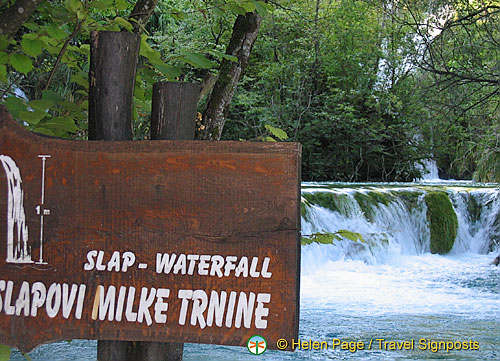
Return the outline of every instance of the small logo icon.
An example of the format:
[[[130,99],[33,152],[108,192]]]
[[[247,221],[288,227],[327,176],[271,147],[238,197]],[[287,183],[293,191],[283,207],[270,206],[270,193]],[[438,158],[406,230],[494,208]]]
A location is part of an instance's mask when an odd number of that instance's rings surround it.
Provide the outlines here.
[[[267,347],[267,343],[265,339],[261,336],[257,335],[254,335],[248,340],[247,345],[249,352],[255,355],[260,355],[264,353],[266,351]]]

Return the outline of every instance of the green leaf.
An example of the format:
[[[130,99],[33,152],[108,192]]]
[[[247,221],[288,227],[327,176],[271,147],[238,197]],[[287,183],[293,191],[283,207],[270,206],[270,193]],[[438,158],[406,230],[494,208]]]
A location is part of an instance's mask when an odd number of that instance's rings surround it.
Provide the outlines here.
[[[79,129],[72,118],[68,116],[62,116],[60,117],[56,117],[49,120],[39,127],[34,129],[36,131],[43,128],[46,129],[50,129],[54,133],[74,133],[79,131]]]
[[[181,59],[182,59],[187,63],[197,68],[201,68],[205,69],[213,67],[213,63],[202,54],[198,53],[185,53]]]
[[[46,90],[42,92],[42,99],[52,101],[53,103],[57,103],[62,101],[65,99],[53,91],[49,90]]]
[[[5,104],[9,112],[13,117],[18,118],[19,118],[19,113],[23,111],[26,111],[26,106],[25,102],[21,99],[15,96],[10,96],[12,97],[8,97],[5,101]]]
[[[228,8],[236,14],[239,15],[245,15],[247,11],[242,7],[235,4],[227,4]]]
[[[128,31],[133,31],[133,26],[130,22],[126,20],[121,17],[116,17],[114,20],[114,22],[123,28]]]
[[[5,52],[0,52],[0,64],[8,64],[9,60],[9,54],[8,54]]]
[[[56,25],[54,23],[46,28],[46,30],[49,36],[59,41],[65,39],[68,35],[66,32]]]
[[[0,344],[0,361],[8,361],[10,360],[11,352],[11,348],[8,346]]]
[[[268,11],[268,7],[266,3],[262,1],[251,0],[254,5],[256,10],[259,14],[263,16],[267,15]]]
[[[89,4],[91,8],[95,8],[101,10],[106,10],[110,9],[113,5],[113,0],[94,0]]]
[[[42,40],[36,39],[32,39],[25,37],[24,36],[22,42],[21,40],[21,45],[24,52],[29,55],[33,57],[35,57],[41,54],[43,50],[43,48],[45,44]]]
[[[240,3],[239,5],[244,8],[247,12],[252,12],[257,9],[256,8],[255,4],[251,1],[245,0],[247,1],[242,1],[241,5]]]
[[[49,99],[42,99],[40,100],[35,100],[28,102],[27,106],[36,110],[44,112],[48,110],[52,106],[53,106],[55,102]]]
[[[89,82],[86,75],[80,74],[73,74],[71,77],[71,81],[81,86],[86,89],[90,88],[89,87]]]
[[[38,31],[40,29],[40,25],[39,25],[32,21],[27,22],[23,23],[23,27],[24,27],[32,31]]]
[[[340,230],[336,232],[339,236],[346,238],[355,242],[360,241],[364,243],[365,243],[365,241],[361,234],[359,233],[346,230]]]
[[[0,82],[7,82],[7,70],[5,65],[1,64],[0,65]]]
[[[280,140],[284,140],[288,139],[288,136],[286,132],[281,129],[274,127],[270,125],[266,124],[265,127],[271,134]]]
[[[7,49],[10,43],[10,42],[5,36],[1,35],[0,36],[0,51],[3,51]]]
[[[125,0],[115,0],[114,3],[115,8],[118,10],[126,10],[128,7],[127,1]]]
[[[26,122],[31,125],[37,125],[47,114],[46,112],[38,110],[34,110],[36,111],[23,111],[19,112],[19,115],[20,119]]]
[[[208,51],[210,54],[220,59],[220,58],[224,58],[230,61],[237,62],[238,60],[238,58],[236,56],[230,55],[214,49],[212,49]]]
[[[182,11],[176,10],[171,10],[170,13],[172,17],[176,20],[181,21],[185,19],[186,18],[186,14]]]
[[[12,54],[10,58],[10,63],[16,70],[25,74],[26,74],[32,70],[33,68],[32,62],[30,58],[23,54],[16,54]]]
[[[180,76],[181,72],[179,68],[169,65],[168,65],[162,62],[162,64],[158,63],[153,64],[154,67],[169,79],[173,80],[174,79],[179,76]]]
[[[83,4],[78,0],[65,0],[64,3],[65,8],[70,12],[73,13],[77,13],[77,12],[82,10],[83,8]]]

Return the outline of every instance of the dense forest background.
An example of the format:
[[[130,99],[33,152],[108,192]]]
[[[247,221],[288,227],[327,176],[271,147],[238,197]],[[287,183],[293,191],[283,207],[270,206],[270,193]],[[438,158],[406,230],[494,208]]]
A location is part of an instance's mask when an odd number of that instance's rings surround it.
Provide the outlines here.
[[[206,135],[211,125],[207,114],[224,87],[230,98],[212,136],[198,138],[263,141],[297,141],[303,144],[303,180],[368,181],[410,181],[421,176],[421,163],[428,159],[436,159],[442,177],[500,182],[499,122],[500,60],[500,1],[453,0],[286,0],[268,1],[246,0],[124,0],[62,1],[2,0],[0,7],[0,101],[19,122],[34,131],[60,137],[86,139],[90,32],[94,30],[134,31],[141,33],[141,48],[134,95],[134,132],[136,139],[148,139],[152,84],[156,81],[190,81],[203,83],[199,104],[198,132]],[[248,39],[250,33],[257,35],[256,43],[248,45],[249,59],[239,54],[234,38]],[[231,75],[230,68],[239,65],[243,75]],[[34,4],[34,8],[18,11],[22,2]],[[29,16],[18,20],[20,12]]]

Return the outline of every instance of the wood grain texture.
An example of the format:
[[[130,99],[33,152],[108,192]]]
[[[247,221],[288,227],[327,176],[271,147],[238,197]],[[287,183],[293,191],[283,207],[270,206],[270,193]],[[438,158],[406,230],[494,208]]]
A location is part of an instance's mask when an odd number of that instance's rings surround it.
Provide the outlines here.
[[[50,215],[44,216],[43,259],[46,264],[26,264],[7,262],[7,246],[0,246],[0,294],[3,304],[0,314],[0,342],[28,350],[41,343],[63,339],[80,338],[114,340],[210,343],[245,346],[249,337],[257,333],[267,339],[269,348],[274,348],[278,338],[297,339],[298,327],[300,245],[300,144],[291,143],[209,142],[196,141],[94,142],[66,141],[39,137],[17,126],[4,111],[0,111],[0,154],[15,161],[22,177],[23,203],[29,235],[27,240],[31,259],[38,261],[40,254],[40,217],[35,210],[41,203],[41,189],[43,177],[45,189],[43,209],[50,210]],[[251,295],[270,294],[266,329],[256,329],[253,316],[250,327],[205,326],[191,325],[189,311],[184,325],[178,324],[182,301],[178,296],[180,290],[201,290],[210,296],[211,291]],[[136,293],[131,309],[137,312],[141,289],[170,289],[166,323],[146,322],[113,321],[91,319],[98,285],[116,287],[117,295],[120,287],[135,287]],[[261,269],[264,258],[269,258],[270,278],[235,276],[234,272],[222,277],[199,274],[196,270],[191,274],[156,273],[157,253],[248,258],[249,262],[256,256]],[[74,307],[67,318],[62,317],[62,308],[52,319],[43,304],[35,318],[30,315],[33,302],[26,317],[21,302],[16,309],[15,304],[20,297],[23,282],[41,282],[48,288],[55,284],[86,284],[82,315],[78,320]],[[106,266],[114,251],[131,252],[136,256],[135,263],[125,272],[84,270],[88,251],[104,251],[103,262]],[[5,241],[8,230],[8,176],[0,169],[0,234]],[[45,173],[42,177],[42,161],[39,155],[47,155]],[[49,308],[55,308],[57,293],[53,292]],[[34,292],[31,287],[24,296],[32,301]],[[155,303],[148,309],[154,314]],[[13,281],[10,295],[8,281]],[[139,268],[141,263],[147,265],[147,269]]]
[[[104,140],[108,139],[119,140],[127,140],[132,139],[132,112],[133,96],[140,41],[140,36],[134,33],[126,32],[116,32],[100,31],[91,33],[91,56],[89,76],[89,139],[96,140]],[[130,125],[124,128],[122,124]],[[107,118],[106,122],[100,121]]]

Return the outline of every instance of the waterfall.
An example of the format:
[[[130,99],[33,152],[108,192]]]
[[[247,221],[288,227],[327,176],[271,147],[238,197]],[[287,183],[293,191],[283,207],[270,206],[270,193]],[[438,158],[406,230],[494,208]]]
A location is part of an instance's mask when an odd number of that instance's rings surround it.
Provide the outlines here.
[[[8,156],[0,155],[0,161],[2,164],[7,178],[8,188],[7,211],[7,256],[6,261],[12,263],[32,263],[30,250],[28,246],[28,227],[26,223],[26,219],[23,202],[24,196],[22,188],[22,181],[19,169],[13,159]]]
[[[329,247],[322,247],[321,256],[314,252],[310,254],[312,258],[327,258],[331,261],[347,259],[363,261],[368,264],[378,264],[389,263],[396,258],[405,255],[419,255],[431,252],[431,230],[426,197],[430,192],[444,194],[450,201],[457,219],[456,236],[450,254],[470,253],[483,254],[497,250],[500,238],[500,200],[499,189],[492,187],[474,187],[469,184],[441,185],[409,184],[375,185],[321,184],[305,183],[302,189],[302,234],[307,235],[324,232],[333,232],[343,229],[360,233],[366,242],[356,242],[346,239],[336,241]],[[309,266],[306,260],[303,265],[306,270]],[[303,256],[308,257],[308,252]]]

